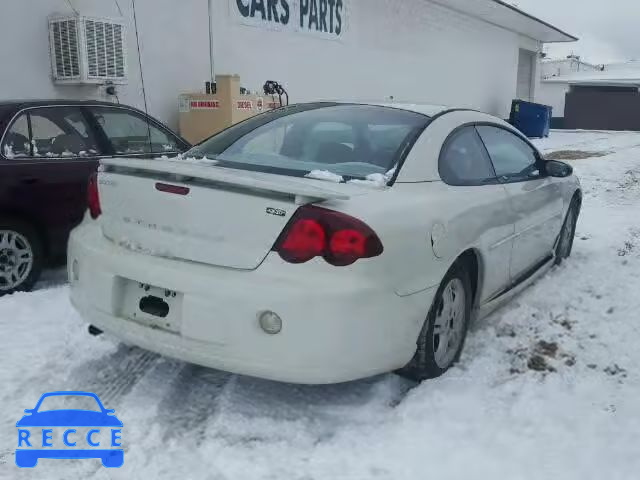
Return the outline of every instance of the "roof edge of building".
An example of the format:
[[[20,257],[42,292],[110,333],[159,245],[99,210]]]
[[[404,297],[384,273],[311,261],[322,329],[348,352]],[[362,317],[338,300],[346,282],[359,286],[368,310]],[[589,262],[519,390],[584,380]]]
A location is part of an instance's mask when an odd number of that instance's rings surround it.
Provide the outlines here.
[[[493,2],[509,9],[529,19],[542,25],[555,31],[566,38],[566,40],[555,42],[552,43],[572,42],[579,41],[578,37],[576,37],[547,22],[542,20],[535,16],[526,12],[515,6],[505,2],[501,0],[492,0]]]

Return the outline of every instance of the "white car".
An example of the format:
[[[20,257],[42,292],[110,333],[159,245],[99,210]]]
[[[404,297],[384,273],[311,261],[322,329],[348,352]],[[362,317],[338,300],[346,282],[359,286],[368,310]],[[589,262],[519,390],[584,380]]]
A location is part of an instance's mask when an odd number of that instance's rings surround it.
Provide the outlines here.
[[[72,302],[95,334],[104,331],[127,343],[190,362],[227,371],[281,381],[310,384],[338,383],[396,370],[419,380],[440,376],[459,359],[469,324],[492,310],[570,254],[582,197],[579,183],[566,163],[545,161],[533,145],[514,128],[493,116],[473,111],[430,106],[338,103],[298,104],[258,116],[223,131],[177,159],[105,159],[89,187],[89,216],[71,235],[68,252]]]

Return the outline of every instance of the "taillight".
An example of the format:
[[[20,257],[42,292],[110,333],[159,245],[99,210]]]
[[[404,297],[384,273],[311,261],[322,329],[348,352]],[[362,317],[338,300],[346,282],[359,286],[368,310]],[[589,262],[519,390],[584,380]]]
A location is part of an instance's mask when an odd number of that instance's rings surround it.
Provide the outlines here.
[[[274,245],[273,250],[279,253],[282,259],[290,263],[304,263],[316,257],[322,257],[330,264],[336,266],[345,266],[350,265],[360,259],[376,257],[383,253],[383,246],[377,235],[370,227],[360,220],[342,213],[315,206],[305,206],[298,209]]]
[[[89,178],[87,200],[89,210],[90,214],[93,219],[97,219],[101,214],[101,210],[98,187],[97,173],[93,173]]]

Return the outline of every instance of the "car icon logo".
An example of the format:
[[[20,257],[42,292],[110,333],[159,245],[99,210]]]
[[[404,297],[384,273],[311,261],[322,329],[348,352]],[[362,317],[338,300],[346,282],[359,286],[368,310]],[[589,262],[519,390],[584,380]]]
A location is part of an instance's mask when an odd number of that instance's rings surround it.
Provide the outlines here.
[[[106,409],[95,393],[75,391],[57,391],[43,394],[33,409],[26,409],[25,414],[16,424],[18,431],[18,447],[15,452],[15,463],[20,468],[32,468],[36,466],[39,459],[100,459],[104,467],[113,468],[122,467],[124,460],[124,451],[121,444],[122,423],[114,414],[114,410]],[[69,403],[77,404],[82,408],[68,408]]]

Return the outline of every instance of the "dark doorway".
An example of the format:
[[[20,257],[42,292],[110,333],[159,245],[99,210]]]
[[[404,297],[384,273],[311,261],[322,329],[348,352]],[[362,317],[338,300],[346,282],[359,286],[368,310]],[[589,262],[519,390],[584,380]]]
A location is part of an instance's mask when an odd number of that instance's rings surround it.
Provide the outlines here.
[[[572,86],[570,92],[566,94],[564,128],[571,129],[600,130],[623,130],[640,131],[640,94],[637,87],[633,86]]]

